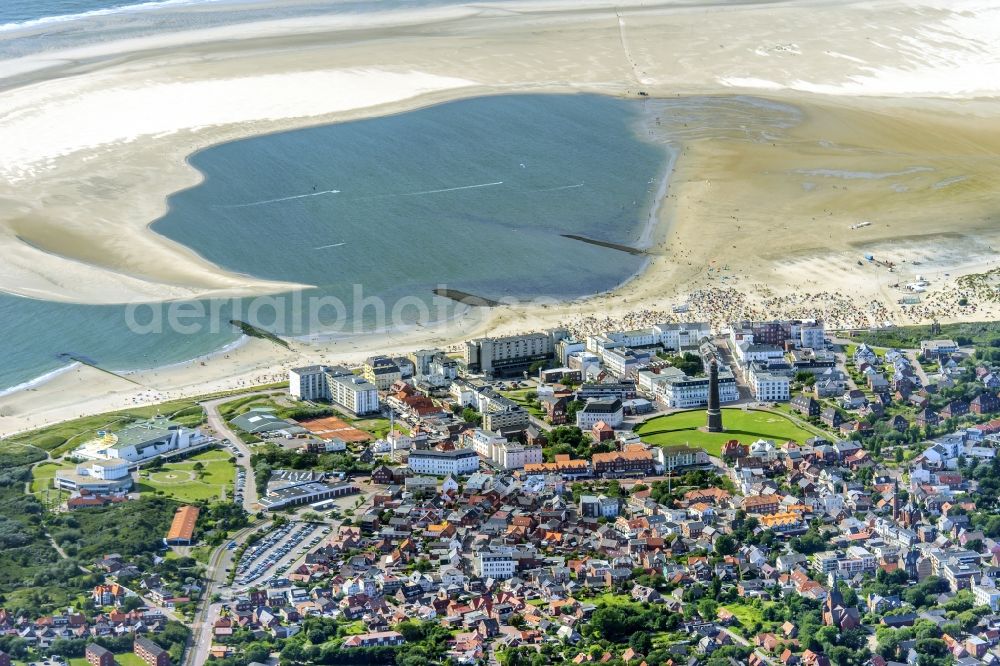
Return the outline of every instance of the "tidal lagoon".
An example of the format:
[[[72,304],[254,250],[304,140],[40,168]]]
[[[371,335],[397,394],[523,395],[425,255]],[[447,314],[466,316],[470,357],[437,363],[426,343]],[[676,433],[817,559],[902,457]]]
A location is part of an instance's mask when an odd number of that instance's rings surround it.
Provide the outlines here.
[[[258,323],[285,335],[374,331],[385,325],[375,307],[358,309],[358,297],[383,302],[387,313],[404,298],[431,306],[435,288],[448,288],[494,300],[543,298],[568,300],[612,289],[641,270],[647,257],[613,246],[641,247],[672,155],[666,148],[643,140],[644,103],[589,95],[512,95],[467,99],[400,114],[266,135],[211,147],[193,155],[189,161],[204,177],[201,184],[170,196],[168,214],[153,223],[152,230],[189,247],[221,267],[257,277],[315,285],[302,298],[335,298],[345,309],[329,308],[319,315],[294,313],[289,295],[279,295],[280,308],[260,308]],[[0,295],[0,331],[11,349],[0,371],[0,388],[8,388],[67,365],[67,354],[115,371],[162,366],[194,358],[233,343],[240,335],[227,321],[246,317],[246,303],[202,303],[190,311],[207,313],[185,318],[185,332],[151,324],[166,306],[143,307],[70,305]],[[422,325],[416,307],[403,317]]]

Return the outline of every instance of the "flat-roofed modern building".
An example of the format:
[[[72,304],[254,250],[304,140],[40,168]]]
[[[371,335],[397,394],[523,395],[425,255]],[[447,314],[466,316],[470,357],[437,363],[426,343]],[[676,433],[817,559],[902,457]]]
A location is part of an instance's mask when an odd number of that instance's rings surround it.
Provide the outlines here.
[[[516,430],[526,428],[530,421],[530,416],[526,410],[516,403],[502,396],[496,395],[483,403],[482,414],[484,428],[495,432]]]
[[[330,370],[329,366],[317,365],[289,369],[289,394],[295,399],[311,401],[317,401],[328,400],[327,374]]]
[[[959,350],[958,344],[954,340],[940,339],[938,340],[922,340],[920,343],[921,355],[926,359],[932,359],[940,356],[954,354]]]
[[[84,443],[73,452],[75,456],[93,460],[118,458],[133,463],[148,461],[158,456],[208,445],[212,442],[197,429],[188,429],[172,422],[164,416],[157,416],[150,419],[131,424],[114,433],[107,431],[98,431],[96,438]]]
[[[359,492],[357,485],[352,482],[332,482],[322,480],[318,481],[307,481],[297,484],[290,484],[268,490],[266,496],[259,499],[259,503],[266,509],[270,511],[276,511],[286,507],[304,505],[354,494]]]
[[[546,333],[533,333],[500,337],[490,337],[474,339],[466,342],[463,351],[463,362],[468,372],[500,375],[516,373],[526,369],[535,361],[546,360],[554,357],[555,343],[568,335],[563,331],[554,331]]]
[[[349,369],[339,366],[314,365],[289,370],[289,393],[295,399],[330,402],[356,415],[363,415],[378,412],[380,408],[378,393],[380,387],[360,376],[353,374]]]
[[[364,378],[352,375],[330,376],[329,381],[331,402],[356,415],[364,415],[378,412],[380,408],[378,390],[376,386]]]
[[[475,450],[462,448],[446,451],[434,450],[411,450],[408,457],[408,466],[414,473],[438,476],[471,474],[479,469],[479,457]]]
[[[72,470],[59,470],[54,477],[54,484],[56,488],[72,492],[85,491],[97,495],[117,494],[126,492],[133,487],[133,480],[130,471],[131,463],[120,458],[109,458],[111,459],[92,460],[79,464]]]

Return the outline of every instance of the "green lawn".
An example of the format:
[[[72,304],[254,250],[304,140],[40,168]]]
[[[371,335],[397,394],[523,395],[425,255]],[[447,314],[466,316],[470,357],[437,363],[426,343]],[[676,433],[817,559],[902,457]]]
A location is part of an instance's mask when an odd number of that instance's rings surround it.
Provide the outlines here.
[[[636,431],[645,442],[661,446],[683,444],[699,447],[715,456],[720,455],[722,445],[733,438],[747,445],[759,439],[770,439],[780,443],[790,440],[801,442],[818,434],[800,427],[784,416],[770,412],[732,408],[722,410],[725,433],[709,433],[698,429],[706,424],[705,411],[700,409],[676,413],[655,418],[639,426]]]
[[[54,462],[44,462],[34,467],[32,471],[32,477],[31,490],[32,494],[36,494],[47,489],[52,489],[54,476],[59,471],[65,469],[73,469],[77,465],[70,463],[62,464]]]
[[[747,629],[757,623],[764,625],[771,625],[763,620],[763,609],[748,605],[734,603],[721,606],[733,614],[744,629]],[[765,606],[773,605],[775,602],[765,602]],[[774,628],[770,626],[765,626],[765,631]]]
[[[372,434],[376,438],[385,438],[389,431],[390,420],[385,418],[369,418],[353,419],[341,417],[346,421],[356,428]],[[407,424],[397,421],[393,424],[395,429],[409,435],[411,430]]]
[[[630,594],[624,593],[606,592],[585,600],[595,605],[616,606],[626,606],[634,603],[629,595]]]
[[[357,635],[366,633],[367,628],[363,621],[358,620],[340,626],[338,629],[338,635],[342,636]]]
[[[235,474],[235,465],[229,462],[230,453],[218,450],[208,450],[181,461],[166,463],[161,469],[153,471],[142,470],[137,489],[147,492],[161,491],[163,495],[184,502],[222,498],[223,491],[227,497],[231,497]],[[199,462],[204,466],[200,478],[194,467]]]
[[[77,465],[69,463],[63,464],[53,462],[45,462],[34,467],[32,471],[31,494],[34,496],[51,510],[55,510],[71,497],[69,492],[55,489],[53,484],[54,474],[63,469],[73,469]]]
[[[528,393],[537,393],[537,388],[526,388],[509,391],[500,391],[499,393],[518,404],[528,411],[532,416],[544,420],[546,416],[545,411],[528,403],[527,398]]]

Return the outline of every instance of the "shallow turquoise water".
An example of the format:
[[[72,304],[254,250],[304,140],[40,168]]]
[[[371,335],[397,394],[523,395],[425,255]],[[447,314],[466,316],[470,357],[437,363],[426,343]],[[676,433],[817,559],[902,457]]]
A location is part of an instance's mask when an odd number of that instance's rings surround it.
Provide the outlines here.
[[[565,232],[631,245],[640,238],[668,157],[664,148],[641,141],[642,103],[586,95],[518,95],[464,100],[393,116],[299,130],[233,142],[201,151],[190,160],[206,177],[200,185],[172,196],[168,214],[152,226],[155,231],[189,246],[220,266],[255,276],[317,285],[304,297],[333,297],[345,307],[295,316],[291,298],[277,299],[285,312],[277,317],[267,305],[258,311],[258,323],[286,334],[300,335],[337,325],[348,330],[380,328],[376,306],[358,310],[358,296],[379,298],[388,314],[406,298],[412,305],[402,319],[427,321],[418,304],[431,304],[433,287],[445,286],[492,298],[572,298],[613,288],[641,269],[643,258],[561,237]],[[168,328],[157,334],[138,334],[128,328],[125,307],[67,305],[0,296],[0,333],[10,350],[0,368],[0,388],[12,386],[66,364],[60,353],[73,353],[111,369],[147,368],[182,361],[222,347],[238,338],[227,322],[236,306],[244,308],[236,318],[247,319],[249,302],[218,304],[218,315],[185,320],[196,332],[185,334]]]

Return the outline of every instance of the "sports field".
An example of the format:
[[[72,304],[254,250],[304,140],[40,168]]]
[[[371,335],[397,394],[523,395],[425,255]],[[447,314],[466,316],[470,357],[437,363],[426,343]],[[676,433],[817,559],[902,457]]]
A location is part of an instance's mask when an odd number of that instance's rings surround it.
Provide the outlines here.
[[[780,443],[790,440],[800,442],[819,434],[800,427],[784,416],[776,413],[733,408],[722,410],[725,433],[709,433],[698,429],[706,424],[706,412],[702,409],[675,413],[655,418],[639,426],[636,431],[644,441],[661,446],[683,444],[699,447],[714,456],[719,456],[724,443],[733,439],[748,444],[760,439],[769,439]]]

